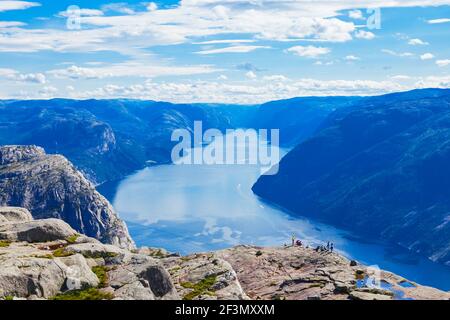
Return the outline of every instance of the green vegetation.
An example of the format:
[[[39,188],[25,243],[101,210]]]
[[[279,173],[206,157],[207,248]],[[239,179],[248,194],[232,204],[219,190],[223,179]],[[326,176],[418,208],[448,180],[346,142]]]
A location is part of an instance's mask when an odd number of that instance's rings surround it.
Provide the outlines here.
[[[0,248],[3,247],[8,247],[11,243],[10,241],[4,240],[0,240]]]
[[[66,248],[59,248],[53,251],[53,256],[56,257],[65,257],[73,255],[73,253],[68,252],[64,249]]]
[[[96,259],[100,258],[104,258],[104,259],[117,257],[118,255],[117,253],[107,252],[82,252],[82,255],[86,258]]]
[[[5,296],[3,299],[6,300],[10,301],[15,299],[14,298],[14,297],[10,295]]]
[[[177,271],[181,270],[181,267],[180,266],[176,266],[172,268],[169,270],[170,275],[171,274],[172,275],[176,273]]]
[[[258,257],[263,255],[262,251],[258,250],[256,253],[257,258]]]
[[[52,259],[55,257],[51,254],[47,254],[43,255],[32,255],[31,257],[35,258],[48,259]]]
[[[99,280],[99,288],[103,288],[107,287],[108,283],[108,277],[107,273],[109,270],[110,269],[104,266],[94,266],[96,267],[92,267],[92,270],[96,275]]]
[[[74,235],[73,235],[67,238],[66,241],[70,244],[74,244],[79,237],[81,235],[76,234]]]
[[[207,277],[199,282],[195,284],[188,282],[181,283],[181,287],[188,289],[192,289],[192,291],[184,296],[182,300],[192,300],[198,296],[206,294],[209,295],[213,295],[215,294],[211,291],[211,287],[215,284],[217,280],[217,276],[216,275],[212,275]]]
[[[166,257],[166,256],[162,250],[158,249],[158,250],[151,252],[150,255],[152,257],[161,259]]]
[[[114,296],[110,293],[103,292],[96,288],[87,288],[89,289],[79,290],[74,290],[59,294],[51,298],[51,300],[110,300],[114,298]]]

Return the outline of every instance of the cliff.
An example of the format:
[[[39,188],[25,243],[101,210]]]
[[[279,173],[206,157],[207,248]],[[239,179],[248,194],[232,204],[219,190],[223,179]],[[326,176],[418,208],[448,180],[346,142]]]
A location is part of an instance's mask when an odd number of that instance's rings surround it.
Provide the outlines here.
[[[78,232],[97,239],[103,242],[117,245],[124,248],[133,248],[134,244],[123,221],[119,219],[109,202],[95,190],[94,186],[64,157],[59,155],[47,155],[42,148],[34,146],[1,146],[0,151],[0,206],[17,206],[27,208],[36,219],[55,218],[63,220]]]
[[[201,300],[276,299],[299,300],[303,299],[346,300],[439,299],[450,299],[450,294],[428,287],[424,287],[393,274],[381,271],[378,277],[380,284],[378,289],[368,286],[366,280],[373,275],[373,270],[343,257],[336,253],[318,252],[312,249],[299,247],[281,248],[263,248],[248,246],[240,246],[223,251],[195,254],[184,257],[168,253],[162,249],[142,248],[132,251],[101,243],[97,240],[79,234],[66,223],[57,219],[34,220],[26,209],[21,208],[1,207],[0,212],[0,299],[104,300],[108,299],[125,300]]]

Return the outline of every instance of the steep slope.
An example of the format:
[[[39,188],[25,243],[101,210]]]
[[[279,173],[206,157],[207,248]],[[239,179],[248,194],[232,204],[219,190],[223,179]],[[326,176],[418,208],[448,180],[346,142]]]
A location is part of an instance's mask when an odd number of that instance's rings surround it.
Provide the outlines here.
[[[450,160],[450,94],[447,90],[447,95],[441,93],[438,97],[416,99],[414,94],[410,99],[386,99],[387,103],[380,101],[340,114],[329,121],[330,125],[296,148],[282,160],[279,175],[261,177],[253,188],[254,192],[262,197],[285,207],[296,213],[317,218],[354,231],[365,237],[388,239],[445,264],[450,264],[450,234],[448,213],[450,209],[449,167],[445,164]]]
[[[263,104],[259,107],[252,124],[254,128],[273,129],[280,129],[280,144],[284,147],[294,147],[315,133],[317,130],[332,112],[342,109],[347,109],[368,98],[356,97],[303,97],[284,100],[274,101]]]
[[[2,146],[0,150],[0,206],[19,206],[29,209],[35,219],[52,218],[57,218],[65,221],[79,232],[98,239],[106,243],[114,244],[126,248],[132,248],[134,245],[123,222],[117,216],[109,202],[95,190],[94,186],[65,158],[59,155],[47,155],[42,148],[33,146]]]

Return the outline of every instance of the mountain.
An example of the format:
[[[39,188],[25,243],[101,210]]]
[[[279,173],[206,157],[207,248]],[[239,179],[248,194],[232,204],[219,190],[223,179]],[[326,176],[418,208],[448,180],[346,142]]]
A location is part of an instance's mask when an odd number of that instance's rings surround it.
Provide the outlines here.
[[[21,145],[36,145],[44,148],[47,153],[64,155],[95,184],[118,179],[146,166],[149,162],[164,163],[170,162],[171,149],[174,144],[170,139],[173,129],[187,129],[192,130],[194,121],[202,121],[205,129],[216,128],[223,130],[228,128],[245,127],[255,109],[251,106],[210,105],[206,104],[190,105],[177,105],[161,102],[125,100],[87,100],[83,101],[59,99],[52,100],[24,101],[3,101],[0,105],[0,145],[10,144]]]
[[[253,191],[261,197],[284,207],[296,214],[312,217],[352,231],[367,238],[383,239],[398,243],[435,261],[450,265],[450,169],[450,90],[422,90],[367,99],[360,105],[341,109],[330,115],[316,134],[293,149],[280,163],[280,171],[276,176],[262,176],[253,187]]]
[[[171,163],[171,151],[176,142],[171,142],[171,135],[174,129],[184,129],[193,130],[194,121],[202,121],[204,130],[214,128],[221,130],[240,128],[271,129],[280,129],[282,146],[292,147],[314,133],[325,118],[336,109],[351,105],[362,98],[342,97],[330,97],[328,98],[299,98],[249,106],[206,104],[174,104],[162,102],[127,100],[69,100],[63,99],[22,101],[6,100],[0,102],[0,145],[36,145],[44,148],[48,154],[63,154],[91,181],[97,185],[107,181],[118,180],[151,163]]]
[[[16,206],[23,207],[31,211],[33,217],[37,219],[52,218],[62,219],[77,231],[100,240],[106,243],[114,244],[124,248],[133,248],[134,244],[123,221],[119,219],[113,208],[105,198],[97,192],[92,184],[65,158],[59,155],[47,155],[42,148],[34,146],[1,146],[0,151],[0,206]]]
[[[132,251],[101,243],[97,240],[79,234],[63,221],[55,219],[34,220],[25,208],[0,207],[0,300],[111,300],[263,300],[397,300],[410,299],[449,300],[450,294],[430,287],[425,287],[388,272],[374,270],[354,261],[350,261],[338,253],[318,252],[312,248],[296,247],[272,248],[240,246],[216,252],[200,253],[182,257],[157,248],[140,248]],[[381,282],[378,288],[371,287],[371,278]]]
[[[302,97],[296,98],[269,102],[261,105],[258,109],[254,117],[252,124],[253,128],[274,129],[280,129],[280,145],[284,147],[294,147],[314,134],[331,113],[341,109],[346,109],[357,104],[367,98],[357,97]]]

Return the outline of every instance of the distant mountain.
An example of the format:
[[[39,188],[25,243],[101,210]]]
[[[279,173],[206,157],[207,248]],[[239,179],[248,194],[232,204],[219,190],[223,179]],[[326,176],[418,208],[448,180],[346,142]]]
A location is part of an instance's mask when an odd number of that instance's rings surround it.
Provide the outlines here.
[[[98,184],[103,182],[121,178],[146,165],[147,161],[162,163],[169,163],[172,146],[170,139],[172,130],[182,128],[192,129],[194,121],[202,121],[206,130],[211,127],[223,129],[247,126],[246,119],[252,118],[248,114],[256,109],[249,107],[218,105],[176,105],[160,102],[124,100],[89,100],[83,101],[55,99],[46,101],[4,101],[0,106],[0,145],[11,144],[24,145],[33,144],[43,147],[49,153],[62,154],[68,158],[92,181]]]
[[[61,155],[47,155],[42,148],[34,146],[1,146],[0,151],[0,206],[19,206],[28,209],[36,219],[55,218],[64,220],[77,231],[105,242],[129,249],[133,248],[134,244],[123,221],[119,219],[109,202],[95,190],[94,186]]]
[[[434,260],[450,265],[450,133],[450,90],[418,90],[410,92],[365,99],[360,104],[338,110],[329,116],[316,134],[293,149],[281,162],[278,176],[262,176],[253,187],[254,192],[263,198],[283,206],[295,213],[316,218],[353,231],[365,237],[385,239],[399,243]]]
[[[313,133],[328,114],[340,107],[350,105],[359,98],[338,98],[300,98],[269,103],[261,106],[249,106],[206,104],[174,104],[162,102],[127,100],[88,100],[82,101],[61,99],[21,101],[0,101],[0,145],[14,144],[19,145],[37,145],[43,147],[47,153],[64,155],[95,184],[120,179],[136,170],[143,168],[149,163],[169,163],[173,144],[170,138],[173,130],[182,128],[193,130],[194,121],[202,121],[204,129],[215,128],[222,130],[238,128],[280,128],[282,146],[293,146]]]
[[[326,118],[333,112],[337,110],[348,108],[365,99],[361,97],[304,97],[275,101],[263,104],[259,107],[252,124],[254,128],[280,129],[280,142],[283,147],[293,147],[306,139],[316,132]]]

